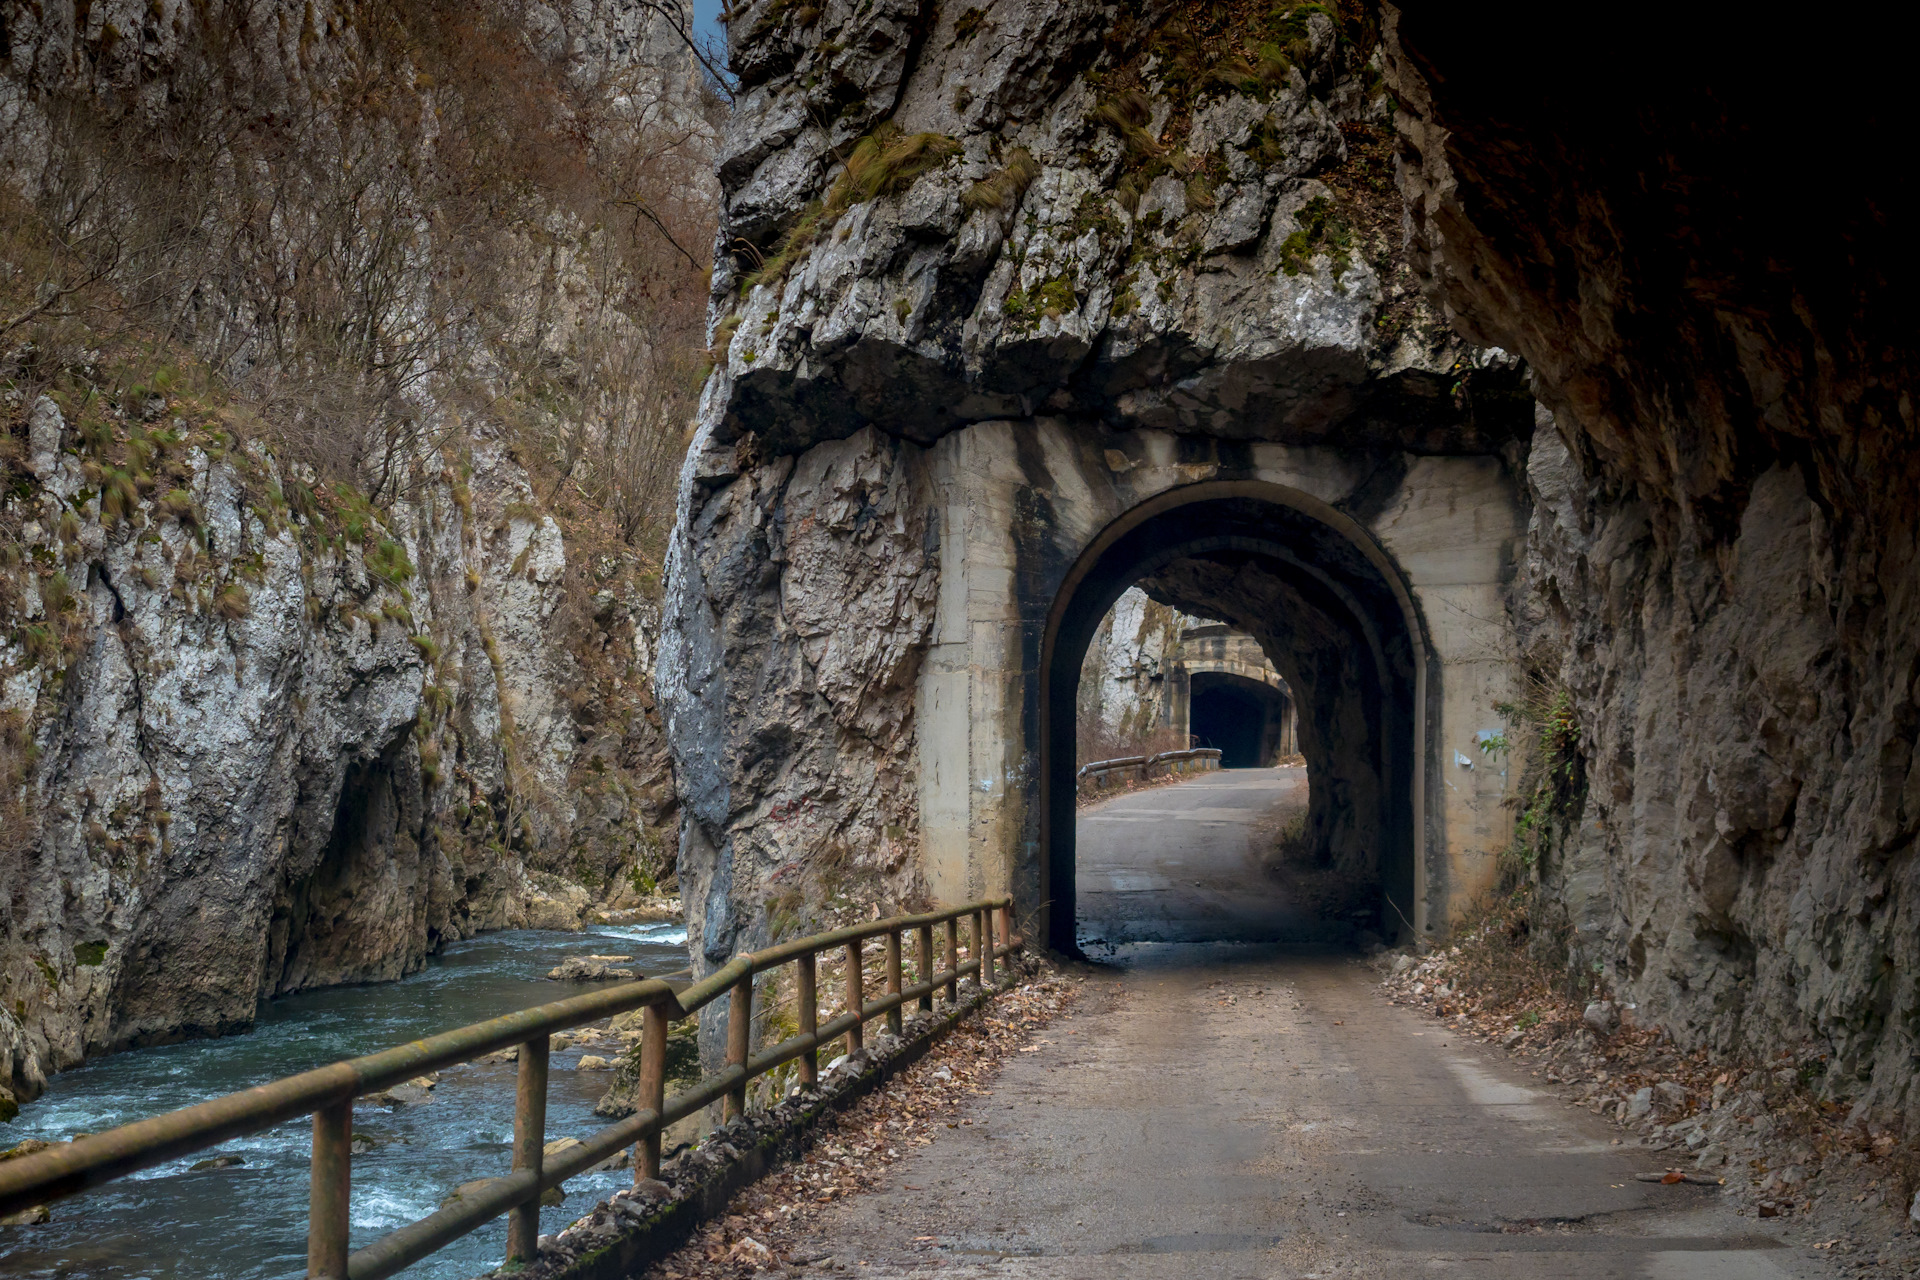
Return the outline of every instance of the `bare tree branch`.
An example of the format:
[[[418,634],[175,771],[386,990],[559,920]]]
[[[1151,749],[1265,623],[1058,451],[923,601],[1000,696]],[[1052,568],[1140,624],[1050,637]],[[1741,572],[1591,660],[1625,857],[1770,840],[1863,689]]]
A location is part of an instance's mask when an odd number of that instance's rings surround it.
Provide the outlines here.
[[[667,19],[669,23],[726,96],[730,102],[737,100],[735,94],[723,75],[709,60],[682,25],[680,15],[656,0],[641,0],[643,6],[654,11]]]
[[[698,259],[678,242],[659,217],[638,196],[612,201],[615,205],[633,208],[654,225],[671,245],[697,270],[705,269]]]

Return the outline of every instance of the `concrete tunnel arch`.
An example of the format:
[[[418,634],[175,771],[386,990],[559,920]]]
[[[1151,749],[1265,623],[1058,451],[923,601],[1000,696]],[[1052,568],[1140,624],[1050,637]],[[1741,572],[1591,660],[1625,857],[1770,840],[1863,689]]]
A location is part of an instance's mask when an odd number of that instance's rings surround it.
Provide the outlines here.
[[[1278,643],[1299,622],[1247,614],[1227,620],[1260,636],[1293,692],[1311,784],[1310,823],[1324,855],[1339,859],[1370,857],[1380,882],[1379,926],[1387,937],[1409,938],[1425,890],[1421,837],[1425,827],[1429,641],[1404,576],[1389,554],[1351,516],[1307,493],[1263,480],[1204,481],[1163,491],[1114,518],[1086,547],[1062,580],[1045,621],[1039,666],[1040,870],[1048,942],[1059,951],[1076,951],[1074,707],[1082,658],[1098,622],[1127,586],[1201,576],[1264,579],[1349,637],[1347,665],[1337,673],[1302,671],[1298,655]],[[1334,767],[1334,755],[1371,761],[1347,778]],[[1217,616],[1222,610],[1188,596],[1182,606]],[[1355,847],[1355,838],[1372,840],[1371,851]],[[1364,723],[1366,743],[1351,740]]]

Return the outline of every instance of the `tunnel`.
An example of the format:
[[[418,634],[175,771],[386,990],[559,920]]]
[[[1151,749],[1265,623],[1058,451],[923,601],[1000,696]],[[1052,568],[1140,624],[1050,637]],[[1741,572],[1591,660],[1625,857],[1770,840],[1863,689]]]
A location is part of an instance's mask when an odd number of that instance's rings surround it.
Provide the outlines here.
[[[1274,765],[1287,748],[1289,699],[1283,693],[1262,682],[1229,672],[1197,671],[1189,677],[1189,724],[1194,746],[1216,748],[1222,752],[1221,767],[1227,769],[1265,768]]]
[[[1359,888],[1367,926],[1389,940],[1411,935],[1416,882],[1416,713],[1426,649],[1391,560],[1353,521],[1305,496],[1254,482],[1217,482],[1172,491],[1114,521],[1067,575],[1050,612],[1043,653],[1043,840],[1049,941],[1061,951],[1077,951],[1074,713],[1082,657],[1105,612],[1127,587],[1138,584],[1150,597],[1193,615],[1216,618],[1255,637],[1293,694],[1297,750],[1305,757],[1309,791],[1302,844],[1308,869]],[[1255,682],[1196,672],[1194,724],[1212,723],[1230,768],[1262,764],[1276,708],[1245,687]]]

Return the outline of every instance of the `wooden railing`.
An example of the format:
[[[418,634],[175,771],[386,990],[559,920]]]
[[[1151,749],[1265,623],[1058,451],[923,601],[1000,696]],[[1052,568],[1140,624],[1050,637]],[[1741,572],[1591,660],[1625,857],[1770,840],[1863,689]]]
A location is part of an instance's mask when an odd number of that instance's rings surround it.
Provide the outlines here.
[[[314,1280],[381,1280],[503,1214],[508,1215],[507,1258],[528,1261],[536,1255],[541,1194],[633,1145],[635,1183],[658,1176],[663,1130],[717,1100],[729,1121],[745,1113],[750,1081],[794,1060],[802,1084],[818,1083],[817,1050],[845,1035],[849,1054],[864,1046],[864,1024],[882,1015],[897,1035],[908,1000],[930,1012],[936,990],[956,1002],[960,978],[975,974],[982,989],[993,989],[997,960],[1017,950],[1012,899],[1000,897],[944,911],[879,920],[742,954],[704,979],[677,992],[662,980],[643,980],[560,1000],[118,1127],[0,1165],[0,1216],[81,1192],[132,1173],[310,1113],[313,1117],[308,1276]],[[349,1254],[350,1156],[353,1100],[424,1074],[519,1045],[512,1173],[493,1179],[438,1211]],[[643,1008],[638,1111],[551,1157],[543,1157],[550,1038],[554,1033]],[[668,1099],[664,1095],[667,1040],[672,1023],[691,1016],[724,993],[730,1001],[727,1067]],[[796,965],[798,1033],[756,1054],[750,1051],[755,977],[787,962]],[[845,1011],[823,1024],[818,1023],[817,957],[844,948]],[[884,938],[885,994],[867,1001],[861,944]],[[917,982],[903,986],[902,939],[915,934]],[[942,927],[946,969],[936,969],[936,926]],[[966,960],[961,959],[962,922],[969,932]]]

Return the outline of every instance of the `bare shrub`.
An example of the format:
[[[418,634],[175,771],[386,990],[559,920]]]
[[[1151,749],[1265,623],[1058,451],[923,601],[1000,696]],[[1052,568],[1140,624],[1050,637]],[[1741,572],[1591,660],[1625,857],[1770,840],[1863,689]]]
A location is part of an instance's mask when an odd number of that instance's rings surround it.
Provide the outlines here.
[[[32,773],[38,758],[38,749],[33,740],[26,716],[18,711],[0,711],[0,855],[11,856],[24,852],[37,839],[38,809],[31,801]]]
[[[1076,716],[1076,745],[1077,763],[1083,765],[1090,762],[1188,749],[1191,738],[1165,726],[1142,730],[1112,724],[1084,706]]]
[[[309,6],[296,66],[286,66],[274,38],[283,9],[260,0],[217,0],[194,7],[167,58],[31,88],[45,129],[8,155],[15,188],[0,198],[0,346],[24,352],[13,380],[34,393],[104,349],[184,344],[248,405],[276,452],[386,502],[438,472],[427,460],[475,416],[526,430],[530,450],[615,513],[630,540],[661,517],[703,370],[702,322],[714,204],[703,175],[702,127],[647,67],[594,66],[534,48],[520,1],[364,0],[320,21]]]

